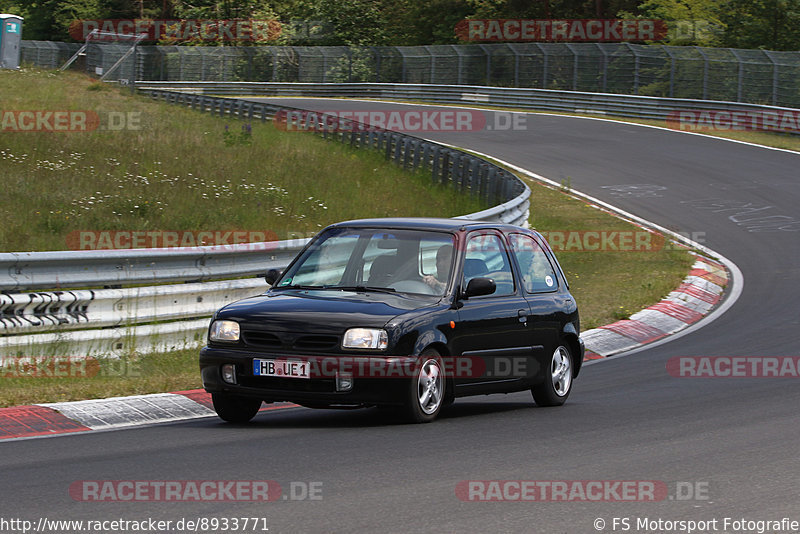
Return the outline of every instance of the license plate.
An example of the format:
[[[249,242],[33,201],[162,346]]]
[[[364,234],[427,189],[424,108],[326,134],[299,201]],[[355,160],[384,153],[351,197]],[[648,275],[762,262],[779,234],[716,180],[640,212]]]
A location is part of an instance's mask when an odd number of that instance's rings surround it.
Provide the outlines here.
[[[278,377],[301,378],[308,379],[310,378],[308,362],[285,360],[277,360],[253,359],[253,372],[254,376]]]

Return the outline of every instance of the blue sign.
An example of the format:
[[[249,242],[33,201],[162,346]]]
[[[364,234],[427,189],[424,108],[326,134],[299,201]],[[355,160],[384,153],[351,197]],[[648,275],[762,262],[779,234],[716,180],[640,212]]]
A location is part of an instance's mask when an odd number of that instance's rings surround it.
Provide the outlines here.
[[[18,33],[18,24],[14,22],[7,22],[6,26],[7,28],[7,33]]]

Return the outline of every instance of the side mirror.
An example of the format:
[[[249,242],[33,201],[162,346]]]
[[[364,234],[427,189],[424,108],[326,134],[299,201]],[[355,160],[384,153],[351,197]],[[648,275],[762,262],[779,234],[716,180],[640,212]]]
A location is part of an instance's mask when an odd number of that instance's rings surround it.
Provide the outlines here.
[[[282,275],[282,271],[275,269],[269,269],[265,275],[265,281],[271,286],[273,286],[275,282]]]
[[[496,283],[490,278],[477,277],[470,280],[464,293],[464,298],[493,294],[496,290]]]

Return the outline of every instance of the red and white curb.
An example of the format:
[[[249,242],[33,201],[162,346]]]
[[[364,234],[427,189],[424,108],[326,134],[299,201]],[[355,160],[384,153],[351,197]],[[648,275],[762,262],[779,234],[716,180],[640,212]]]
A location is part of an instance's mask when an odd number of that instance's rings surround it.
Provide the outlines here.
[[[29,438],[80,432],[109,430],[130,427],[181,421],[216,416],[209,393],[201,389],[177,392],[43,404],[5,408],[0,408],[0,439]],[[294,407],[292,403],[276,403],[263,406],[261,411],[266,411]]]
[[[729,279],[727,271],[721,263],[700,255],[696,255],[696,260],[690,272],[680,286],[659,302],[634,314],[630,318],[597,328],[582,332],[581,336],[586,346],[586,360],[601,359],[648,344],[685,329],[700,320],[715,308],[720,301]]]

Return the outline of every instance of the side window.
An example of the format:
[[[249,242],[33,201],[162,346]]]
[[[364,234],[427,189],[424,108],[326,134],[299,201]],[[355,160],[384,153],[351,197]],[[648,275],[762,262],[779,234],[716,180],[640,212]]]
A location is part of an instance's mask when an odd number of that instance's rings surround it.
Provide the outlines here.
[[[520,267],[522,275],[522,284],[526,292],[530,293],[547,292],[556,290],[558,285],[555,273],[545,253],[536,241],[529,236],[521,234],[510,234],[509,239],[512,250]]]
[[[481,277],[492,278],[495,282],[497,289],[493,296],[509,295],[515,293],[514,279],[507,254],[500,238],[494,234],[472,235],[467,242],[464,265],[464,288],[472,278]]]

